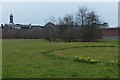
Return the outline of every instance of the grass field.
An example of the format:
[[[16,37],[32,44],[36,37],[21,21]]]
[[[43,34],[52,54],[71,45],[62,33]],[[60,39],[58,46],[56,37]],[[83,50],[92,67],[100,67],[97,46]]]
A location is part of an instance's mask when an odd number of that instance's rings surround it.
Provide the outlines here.
[[[24,40],[9,39],[11,40],[5,39],[7,40],[3,40],[2,45],[3,49],[2,54],[3,62],[2,67],[3,65],[2,73],[2,77],[5,78],[54,78],[52,77],[57,78],[114,78],[118,77],[118,67],[117,63],[118,59],[118,44],[116,40],[106,40],[99,42],[54,42],[50,42],[43,40],[30,40],[28,39]],[[75,56],[88,57],[89,57],[93,59],[99,60],[99,62],[95,64],[93,64],[82,62],[75,62],[74,59]],[[110,62],[113,61],[113,63]]]

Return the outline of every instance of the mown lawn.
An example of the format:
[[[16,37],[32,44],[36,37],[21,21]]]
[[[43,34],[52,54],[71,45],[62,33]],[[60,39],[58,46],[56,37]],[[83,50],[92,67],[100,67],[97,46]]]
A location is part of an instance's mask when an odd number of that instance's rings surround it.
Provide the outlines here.
[[[18,40],[16,39],[4,39],[2,43],[2,56],[3,60],[2,67],[3,65],[2,73],[2,77],[5,78],[54,78],[79,78],[114,78],[118,77],[118,64],[117,66],[118,60],[118,45],[117,40],[106,40],[99,42],[50,42],[43,40],[38,40],[40,39],[35,40],[23,39]],[[75,56],[88,57],[92,58],[93,59],[99,60],[99,62],[95,64],[86,63],[84,62],[75,62],[74,59]],[[111,61],[114,61],[113,65],[112,63],[111,65]]]

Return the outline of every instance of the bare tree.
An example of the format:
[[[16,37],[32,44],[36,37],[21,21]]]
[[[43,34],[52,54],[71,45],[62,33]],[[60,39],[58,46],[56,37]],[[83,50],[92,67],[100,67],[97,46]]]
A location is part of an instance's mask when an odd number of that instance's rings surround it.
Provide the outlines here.
[[[78,25],[84,26],[86,22],[86,18],[88,13],[88,9],[85,7],[79,8],[81,7],[79,7],[76,17],[76,21]]]
[[[90,25],[96,24],[100,24],[99,16],[97,15],[95,11],[92,11],[88,13],[86,17],[87,24]]]
[[[57,25],[64,25],[64,22],[60,16],[58,19],[58,21]]]
[[[101,38],[101,34],[100,29],[98,25],[99,24],[100,24],[99,16],[97,15],[95,11],[90,11],[90,12],[86,14],[86,20],[85,18],[86,22],[85,20],[86,23],[84,24],[87,24],[82,27],[81,28],[81,40],[84,41],[96,41]]]
[[[71,26],[75,25],[74,24],[74,16],[69,14],[65,14],[67,15],[63,18],[64,25]]]
[[[54,16],[50,16],[49,19],[49,21],[55,24],[57,23],[57,21]]]

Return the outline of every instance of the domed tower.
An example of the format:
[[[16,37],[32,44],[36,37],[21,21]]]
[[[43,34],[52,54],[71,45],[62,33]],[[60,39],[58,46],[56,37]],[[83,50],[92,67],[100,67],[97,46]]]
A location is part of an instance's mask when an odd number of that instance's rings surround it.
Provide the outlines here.
[[[10,14],[10,22],[8,23],[14,23],[13,20],[13,14]]]

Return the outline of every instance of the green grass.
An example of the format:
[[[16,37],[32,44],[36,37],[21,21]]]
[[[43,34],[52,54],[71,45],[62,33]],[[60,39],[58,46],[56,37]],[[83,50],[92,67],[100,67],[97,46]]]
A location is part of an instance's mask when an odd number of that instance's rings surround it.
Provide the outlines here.
[[[106,40],[98,42],[50,42],[43,40],[38,40],[40,39],[34,40],[24,39],[19,40],[13,39],[5,39],[7,40],[3,40],[2,47],[3,47],[3,51],[2,55],[3,61],[2,77],[5,78],[54,78],[52,77],[57,78],[113,78],[118,77],[118,67],[116,62],[114,65],[109,65],[108,62],[109,64],[111,60],[116,61],[118,61],[118,44],[116,40]],[[74,56],[91,57],[91,58],[99,60],[100,62],[96,64],[92,64],[81,62],[75,62],[74,60]],[[102,65],[101,63],[102,61]]]

